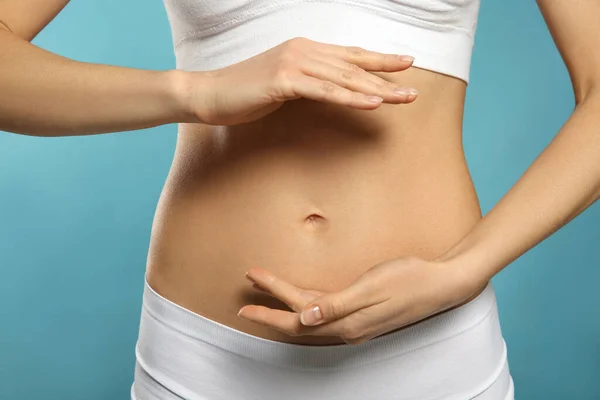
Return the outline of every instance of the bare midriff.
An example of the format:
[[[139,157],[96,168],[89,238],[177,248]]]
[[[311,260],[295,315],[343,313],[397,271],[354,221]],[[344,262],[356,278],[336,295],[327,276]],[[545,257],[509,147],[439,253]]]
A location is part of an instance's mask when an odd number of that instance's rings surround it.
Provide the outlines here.
[[[400,85],[419,89],[419,97],[412,104],[384,104],[375,110],[362,110],[304,99],[286,102],[279,110],[257,121],[235,126],[180,124],[174,160],[159,202],[153,226],[146,276],[151,287],[167,299],[209,319],[246,333],[275,341],[311,345],[344,344],[338,336],[291,336],[272,328],[239,318],[236,313],[245,305],[254,304],[290,311],[289,307],[278,299],[254,289],[243,274],[251,267],[263,268],[300,287],[330,292],[344,288],[373,266],[385,260],[413,255],[429,260],[445,252],[472,228],[481,217],[480,207],[463,151],[462,126],[466,83],[456,78],[413,67],[406,71],[376,74]]]

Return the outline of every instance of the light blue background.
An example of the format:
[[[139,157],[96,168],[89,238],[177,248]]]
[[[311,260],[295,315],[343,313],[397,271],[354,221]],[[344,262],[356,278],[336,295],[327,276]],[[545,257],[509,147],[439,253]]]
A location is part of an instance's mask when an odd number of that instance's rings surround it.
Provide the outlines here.
[[[145,264],[153,213],[174,152],[176,126],[170,125],[141,131],[76,138],[36,138],[0,132],[0,399],[92,400],[127,399],[133,375],[134,349],[138,325]],[[600,399],[600,324],[597,289],[600,278],[600,207],[596,204],[494,278],[518,400]],[[484,213],[490,210],[556,134],[575,106],[569,78],[535,3],[520,0],[482,1],[466,108],[464,137],[465,149]],[[170,69],[175,65],[168,22],[161,3],[138,0],[73,1],[35,40],[36,45],[77,60],[149,69]]]

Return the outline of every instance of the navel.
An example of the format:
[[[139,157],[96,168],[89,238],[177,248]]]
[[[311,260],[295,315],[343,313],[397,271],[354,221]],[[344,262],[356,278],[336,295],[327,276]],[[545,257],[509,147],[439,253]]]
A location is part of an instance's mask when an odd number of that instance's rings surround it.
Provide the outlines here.
[[[322,224],[322,223],[326,222],[326,218],[323,215],[315,213],[312,213],[305,218],[305,223],[312,225]]]

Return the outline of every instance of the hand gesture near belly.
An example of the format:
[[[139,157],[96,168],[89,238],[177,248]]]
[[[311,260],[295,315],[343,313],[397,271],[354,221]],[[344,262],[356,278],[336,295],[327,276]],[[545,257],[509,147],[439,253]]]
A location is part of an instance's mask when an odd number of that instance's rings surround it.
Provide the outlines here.
[[[413,102],[418,92],[412,88],[400,87],[368,71],[392,72],[404,70],[412,65],[413,57],[378,53],[360,48],[321,43],[304,38],[294,38],[244,61],[214,71],[196,72],[186,72],[183,84],[184,97],[187,102],[186,108],[194,121],[211,125],[232,125],[249,122],[261,118],[281,107],[285,101],[301,98],[344,105],[355,108],[369,110],[377,108],[382,102],[396,104]]]
[[[484,278],[467,274],[442,262],[428,261],[415,257],[403,257],[382,262],[369,269],[342,291],[328,293],[300,288],[261,268],[250,268],[245,276],[254,283],[253,287],[278,298],[294,311],[279,310],[257,305],[243,306],[237,316],[272,328],[292,336],[310,335],[325,336],[340,336],[347,344],[358,344],[463,304],[472,299],[483,290],[487,282]]]

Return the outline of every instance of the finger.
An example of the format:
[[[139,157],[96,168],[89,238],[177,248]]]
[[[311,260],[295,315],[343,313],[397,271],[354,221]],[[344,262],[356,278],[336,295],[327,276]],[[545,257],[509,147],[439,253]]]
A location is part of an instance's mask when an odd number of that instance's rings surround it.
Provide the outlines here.
[[[345,61],[339,58],[324,54],[318,58],[314,58],[343,70],[344,70],[364,73],[364,77],[374,83],[379,85],[383,85],[387,86],[392,89],[399,87],[399,85],[394,82],[389,81],[372,72],[366,71],[357,65]],[[415,89],[413,88],[405,88],[408,89]]]
[[[314,291],[316,290],[312,290],[300,289],[307,293],[311,295],[306,297],[310,299],[309,301],[324,294],[324,292]],[[273,295],[267,289],[263,288],[259,285],[257,283],[253,283],[252,286],[255,289],[268,294]]]
[[[332,55],[345,61],[356,65],[368,71],[374,71],[391,72],[404,70],[409,68],[413,64],[414,58],[410,56],[377,52],[368,50],[357,46],[346,46],[324,43],[317,43],[313,46],[318,51],[325,54]]]
[[[326,294],[315,299],[305,306],[301,312],[301,322],[305,325],[310,326],[317,325],[340,319],[361,309],[381,303],[388,299],[383,299],[376,295],[367,280],[356,280],[354,283],[340,291]]]
[[[351,340],[370,335],[377,331],[381,321],[373,320],[368,311],[363,313],[364,309],[360,310],[345,317],[331,322],[315,326],[306,326],[301,323],[299,313],[276,309],[272,309],[264,306],[256,305],[248,305],[241,308],[237,315],[241,318],[248,320],[276,330],[291,336],[338,336],[350,343]],[[375,311],[370,311],[371,314],[380,315]]]
[[[340,336],[339,326],[331,326],[325,325],[313,327],[304,326],[300,321],[299,313],[282,310],[274,309],[258,305],[248,305],[241,308],[237,316],[271,328],[291,336],[313,335],[324,336]]]
[[[371,110],[380,106],[383,101],[382,97],[367,95],[344,88],[330,81],[326,81],[310,76],[299,73],[296,76],[288,78],[291,80],[290,87],[291,94],[286,95],[286,98],[295,98],[302,97],[316,101],[343,105],[358,109]]]
[[[251,281],[259,285],[261,289],[276,297],[285,303],[293,310],[299,313],[306,304],[317,297],[314,293],[310,293],[305,290],[294,285],[276,276],[272,273],[266,270],[258,268],[250,268],[247,272],[246,277]]]
[[[270,292],[260,287],[258,284],[254,283],[252,286],[254,289],[264,292],[268,294],[270,294]]]
[[[370,73],[358,67],[343,61],[336,60],[344,65],[342,67],[317,59],[310,59],[303,61],[301,67],[301,71],[308,75],[318,78],[324,81],[330,81],[342,87],[350,90],[368,95],[372,95],[382,97],[384,102],[393,103],[408,103],[415,100],[417,93],[416,89],[407,87],[400,87],[392,83]]]
[[[369,72],[357,65],[346,61],[334,55],[326,53],[322,53],[318,52],[309,59],[319,60],[328,64],[330,64],[339,68],[357,72],[367,72],[366,77],[374,81],[375,82],[379,82],[379,80],[383,80],[384,82],[389,84],[393,84],[391,81],[384,80],[377,75],[373,73],[374,71]]]

